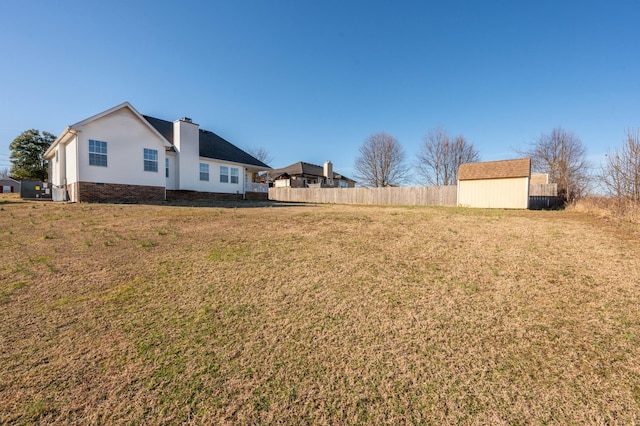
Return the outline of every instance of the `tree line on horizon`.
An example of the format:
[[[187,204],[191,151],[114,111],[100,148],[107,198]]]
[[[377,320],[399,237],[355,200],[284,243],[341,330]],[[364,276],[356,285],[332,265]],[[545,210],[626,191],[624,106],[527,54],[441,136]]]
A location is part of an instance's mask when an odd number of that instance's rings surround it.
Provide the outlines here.
[[[629,200],[636,203],[640,201],[640,129],[627,129],[621,145],[608,152],[598,174],[590,174],[591,165],[587,159],[587,148],[577,135],[559,126],[547,133],[543,133],[525,149],[515,151],[520,155],[531,158],[533,172],[548,173],[550,182],[558,184],[558,196],[566,203],[588,195],[589,189],[594,182],[600,185],[607,194],[619,200]],[[480,153],[464,135],[450,136],[444,128],[438,126],[424,136],[414,162],[410,164],[404,149],[396,138],[385,132],[378,132],[367,137],[359,148],[359,155],[355,161],[356,177],[361,185],[371,187],[403,186],[410,180],[413,168],[423,184],[430,186],[456,185],[458,168],[461,164],[480,161]],[[48,177],[47,163],[43,158],[44,153],[55,140],[55,135],[30,128],[17,136],[10,144],[12,167],[0,170],[0,178],[8,177],[46,181]],[[270,159],[269,152],[263,148],[253,148],[249,151],[266,164]]]
[[[640,202],[640,129],[627,129],[622,145],[607,153],[605,162],[595,176],[590,171],[593,167],[587,159],[587,148],[577,135],[560,127],[556,127],[549,132],[543,133],[525,149],[515,150],[520,156],[532,158],[532,171],[548,174],[550,182],[558,184],[558,196],[563,202],[568,203],[587,195],[594,184],[600,185],[608,195],[621,200]],[[421,183],[432,186],[453,185],[457,183],[458,168],[461,164],[480,161],[480,155],[475,146],[462,135],[452,137],[440,126],[425,134],[413,164],[408,163],[406,153],[398,140],[385,132],[378,132],[365,139],[359,149],[359,155],[355,160],[356,177],[362,185],[372,187],[401,186],[409,182],[412,167],[418,175]]]

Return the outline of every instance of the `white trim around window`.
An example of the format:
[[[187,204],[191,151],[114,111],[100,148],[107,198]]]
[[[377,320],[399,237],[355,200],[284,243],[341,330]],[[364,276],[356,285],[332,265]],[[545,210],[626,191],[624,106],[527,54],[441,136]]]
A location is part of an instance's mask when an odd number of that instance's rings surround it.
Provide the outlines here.
[[[89,139],[89,165],[96,166],[107,167],[107,142]]]
[[[144,171],[154,172],[158,173],[158,151],[153,149],[144,148],[143,154],[144,156]]]
[[[200,163],[199,167],[200,171],[200,181],[209,181],[209,164],[205,163]]]

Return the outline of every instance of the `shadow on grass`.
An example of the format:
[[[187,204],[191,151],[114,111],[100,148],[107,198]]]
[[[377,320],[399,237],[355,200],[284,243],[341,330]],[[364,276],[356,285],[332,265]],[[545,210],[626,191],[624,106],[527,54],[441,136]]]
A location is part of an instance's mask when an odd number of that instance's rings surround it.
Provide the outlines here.
[[[20,204],[26,202],[18,196],[20,195],[16,193],[15,193],[0,193],[0,205],[16,204]]]
[[[184,201],[177,200],[173,201],[167,201],[154,204],[155,205],[182,207],[225,208],[232,208],[236,209],[241,208],[268,208],[291,207],[316,207],[317,205],[313,203],[295,202],[267,201],[237,200],[229,201],[231,200],[222,201],[204,200]]]

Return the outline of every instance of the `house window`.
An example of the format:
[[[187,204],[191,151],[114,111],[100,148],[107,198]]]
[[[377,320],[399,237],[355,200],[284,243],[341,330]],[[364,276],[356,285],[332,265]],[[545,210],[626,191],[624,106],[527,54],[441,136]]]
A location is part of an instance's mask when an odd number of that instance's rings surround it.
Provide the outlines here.
[[[223,183],[228,183],[229,181],[229,168],[226,166],[221,166],[220,169],[220,182]]]
[[[94,140],[89,140],[89,165],[107,167],[107,142]]]
[[[150,149],[144,148],[144,171],[158,172],[158,151]]]
[[[231,183],[233,184],[237,184],[239,181],[239,176],[238,172],[239,172],[238,168],[231,168]]]
[[[165,158],[165,177],[168,178],[169,176],[169,158]]]
[[[201,163],[200,164],[200,180],[203,181],[209,181],[209,164]]]

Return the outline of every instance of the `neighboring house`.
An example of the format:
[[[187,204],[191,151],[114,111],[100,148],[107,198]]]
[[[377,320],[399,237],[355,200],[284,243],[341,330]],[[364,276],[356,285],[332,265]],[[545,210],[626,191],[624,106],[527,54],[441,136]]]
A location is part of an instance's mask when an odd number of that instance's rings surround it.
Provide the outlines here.
[[[527,209],[529,205],[529,191],[531,171],[531,162],[530,158],[488,162],[466,163],[459,166],[458,175],[458,191],[457,202],[459,206],[489,208],[508,208]]]
[[[310,187],[338,187],[351,188],[355,186],[356,181],[333,171],[333,164],[328,160],[323,166],[316,165],[304,162],[298,162],[283,168],[277,169],[273,169],[268,172],[268,182],[273,184],[276,187],[297,187],[301,188]]]
[[[14,179],[9,177],[5,178],[0,178],[0,193],[20,193],[21,184],[20,181]]]
[[[67,127],[45,153],[44,158],[49,161],[49,178],[54,189],[54,200],[68,200],[77,202],[94,201],[160,201],[170,198],[207,198],[212,195],[219,194],[237,198],[245,196],[253,175],[270,167],[214,133],[201,129],[187,117],[172,122],[141,115],[127,101],[110,109]]]

